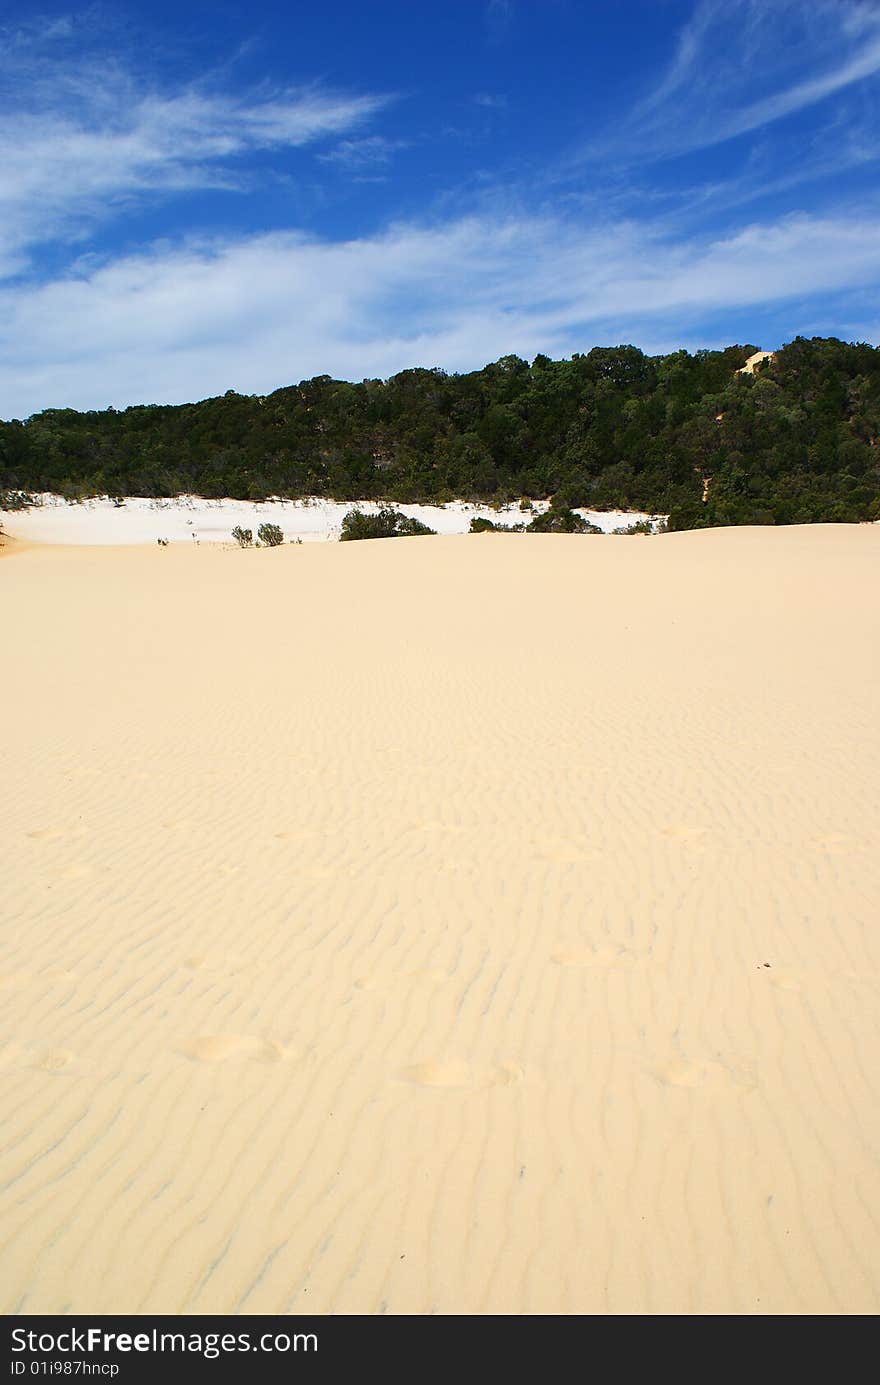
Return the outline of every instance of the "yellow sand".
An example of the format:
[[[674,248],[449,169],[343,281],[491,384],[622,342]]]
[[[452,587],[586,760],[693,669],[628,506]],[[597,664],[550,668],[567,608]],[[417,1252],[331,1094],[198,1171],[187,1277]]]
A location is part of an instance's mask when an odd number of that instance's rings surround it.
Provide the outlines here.
[[[841,526],[617,538],[482,536],[258,551],[34,548],[9,552],[0,566],[3,657],[2,908],[2,1310],[9,1312],[865,1313],[880,1309],[880,792],[880,526]]]
[[[772,351],[763,350],[759,350],[748,358],[744,366],[735,373],[753,375],[758,367],[766,361],[771,360],[776,358],[776,353]]]

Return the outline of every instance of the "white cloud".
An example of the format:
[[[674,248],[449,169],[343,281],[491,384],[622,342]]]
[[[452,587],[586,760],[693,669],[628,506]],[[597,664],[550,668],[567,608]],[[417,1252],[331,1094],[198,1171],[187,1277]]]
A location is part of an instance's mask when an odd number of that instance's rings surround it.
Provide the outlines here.
[[[408,141],[376,135],[355,139],[342,140],[330,150],[318,156],[321,161],[339,164],[350,170],[356,170],[387,165],[395,153],[408,146]]]
[[[438,197],[433,224],[400,223],[344,242],[290,228],[227,239],[189,234],[106,259],[90,255],[89,234],[100,221],[175,190],[248,187],[257,166],[284,164],[277,152],[308,147],[325,165],[338,165],[352,182],[382,174],[406,141],[364,127],[388,97],[307,87],[233,93],[215,79],[159,89],[113,61],[97,66],[70,54],[70,25],[49,31],[35,27],[0,46],[0,416],[21,416],[50,405],[86,407],[203,397],[230,388],[259,393],[319,372],[357,379],[420,364],[467,370],[508,352],[566,354],[602,342],[632,340],[648,349],[698,340],[704,325],[792,305],[785,336],[825,312],[822,296],[862,294],[867,317],[880,301],[880,216],[871,211],[789,216],[710,234],[707,217],[742,205],[757,192],[777,193],[874,159],[876,146],[835,102],[838,123],[804,146],[797,162],[779,163],[769,140],[753,150],[743,173],[697,189],[663,186],[636,197],[604,144],[599,174],[544,216],[520,210],[538,206],[539,178],[523,194],[487,174],[478,213],[461,215],[463,192]],[[659,157],[762,126],[880,71],[880,7],[849,0],[774,0],[702,0],[663,79],[622,129],[620,148]],[[36,275],[40,243],[55,239],[80,262]],[[502,28],[513,18],[511,5],[497,3],[483,13]],[[490,108],[503,99],[482,93],[472,99]]]
[[[495,42],[500,41],[507,36],[513,22],[514,13],[513,0],[487,0],[485,12],[485,19],[490,39]]]
[[[880,73],[880,8],[853,0],[772,0],[700,0],[689,22],[682,29],[669,67],[656,86],[609,137],[606,144],[594,143],[587,152],[593,156],[623,149],[636,161],[666,157],[715,145],[771,125]]]
[[[185,190],[247,186],[248,175],[242,161],[254,152],[299,149],[355,131],[389,102],[387,96],[333,91],[316,85],[233,93],[196,82],[173,89],[155,87],[112,59],[64,55],[47,60],[46,49],[68,31],[60,20],[50,31],[7,33],[0,45],[0,146],[0,278],[25,268],[32,247],[59,239],[76,239],[83,231],[131,206],[134,200]]]
[[[680,341],[711,315],[880,284],[880,219],[798,217],[695,245],[661,238],[629,222],[586,231],[551,218],[498,219],[473,217],[433,227],[399,225],[376,237],[331,243],[288,232],[234,241],[162,247],[41,286],[0,292],[0,417],[20,416],[49,405],[91,407],[150,401],[173,402],[234,389],[259,393],[321,372],[352,379],[385,375],[415,364],[467,370],[508,352],[566,354],[602,341]]]
[[[508,106],[508,100],[505,95],[486,92],[481,92],[474,95],[473,100],[475,104],[486,109],[493,110],[505,110]]]
[[[33,50],[35,46],[50,43],[54,40],[67,39],[73,34],[75,27],[74,17],[69,14],[54,17],[44,16],[37,16],[27,21],[0,27],[0,51],[4,50],[8,51],[16,49]]]

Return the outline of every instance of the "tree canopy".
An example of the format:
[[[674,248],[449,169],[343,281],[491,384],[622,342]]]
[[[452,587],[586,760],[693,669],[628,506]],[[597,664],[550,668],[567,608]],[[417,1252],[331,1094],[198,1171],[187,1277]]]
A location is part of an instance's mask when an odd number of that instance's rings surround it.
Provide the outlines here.
[[[182,493],[259,500],[274,496],[442,503],[455,498],[495,502],[552,497],[557,510],[619,508],[670,514],[671,528],[880,518],[880,349],[830,338],[796,338],[753,374],[739,373],[754,345],[650,357],[631,345],[596,349],[557,362],[539,354],[531,364],[513,355],[471,373],[450,375],[439,369],[408,369],[388,379],[350,383],[320,376],[260,397],[228,393],[193,404],[85,412],[49,408],[23,421],[0,422],[0,493],[50,491],[75,499],[93,495],[171,496]]]

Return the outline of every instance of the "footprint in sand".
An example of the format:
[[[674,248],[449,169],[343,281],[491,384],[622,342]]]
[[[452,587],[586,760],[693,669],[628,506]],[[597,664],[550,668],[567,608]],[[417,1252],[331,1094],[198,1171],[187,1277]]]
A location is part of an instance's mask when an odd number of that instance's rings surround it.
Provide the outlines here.
[[[398,1080],[409,1084],[427,1088],[476,1090],[490,1087],[519,1085],[524,1079],[524,1069],[515,1062],[507,1061],[487,1070],[476,1069],[465,1060],[433,1060],[409,1066],[399,1071]]]
[[[543,860],[560,864],[575,864],[587,861],[595,856],[595,851],[588,844],[567,839],[547,838],[538,838],[533,843],[538,857]]]
[[[790,972],[774,968],[766,973],[772,985],[776,988],[787,992],[799,994],[803,992],[803,986],[797,976]]]
[[[194,954],[184,959],[183,965],[189,970],[214,972],[225,975],[231,975],[241,970],[246,964],[244,959],[236,954],[216,951],[209,951],[204,953]]]
[[[709,829],[684,823],[675,823],[661,829],[661,834],[679,845],[692,848],[701,848],[704,844],[703,840]]]
[[[620,966],[629,966],[639,960],[641,954],[632,951],[624,945],[609,942],[558,949],[551,954],[551,962],[563,967],[603,969]]]
[[[663,1084],[671,1086],[692,1088],[700,1086],[706,1081],[709,1075],[709,1065],[701,1062],[695,1062],[682,1059],[672,1061],[655,1070],[654,1074]]]
[[[831,833],[813,838],[810,844],[814,850],[822,851],[831,855],[843,855],[859,850],[862,845],[854,838],[843,833],[833,832]]]
[[[68,982],[76,980],[76,972],[66,968],[58,967],[53,967],[40,974],[39,979],[51,982]]]
[[[71,866],[61,873],[61,879],[70,880],[84,879],[94,874],[94,867],[86,864],[77,863]]]
[[[76,1055],[70,1050],[59,1048],[39,1052],[32,1058],[28,1065],[33,1069],[52,1075],[60,1075],[66,1073],[74,1062]]]
[[[162,827],[168,830],[184,830],[189,828],[191,824],[189,819],[181,818],[183,819],[170,819],[162,822]]]
[[[85,835],[86,829],[80,825],[75,827],[48,827],[29,831],[26,835],[31,839],[51,843],[77,839]]]
[[[4,972],[0,972],[0,990],[11,990],[21,988],[32,983],[70,981],[75,979],[75,973],[63,968],[51,968],[39,973],[34,973],[22,970]]]
[[[663,1085],[680,1088],[692,1089],[706,1086],[713,1087],[736,1087],[746,1090],[754,1090],[758,1082],[753,1071],[746,1067],[734,1067],[712,1060],[692,1060],[684,1058],[675,1058],[652,1070],[651,1075]]]
[[[215,1064],[231,1061],[254,1060],[269,1064],[289,1061],[293,1056],[290,1050],[276,1040],[266,1040],[246,1035],[199,1035],[186,1042],[181,1050],[185,1056],[198,1063]]]
[[[866,986],[876,988],[880,985],[880,977],[868,971],[860,971],[845,970],[835,973],[835,978],[847,984],[862,987]]]
[[[524,1080],[525,1074],[523,1067],[512,1061],[504,1061],[493,1072],[490,1085],[503,1086],[511,1086],[518,1085]]]
[[[33,974],[26,971],[7,971],[5,972],[0,972],[0,990],[9,990],[18,989],[28,984],[33,978]]]

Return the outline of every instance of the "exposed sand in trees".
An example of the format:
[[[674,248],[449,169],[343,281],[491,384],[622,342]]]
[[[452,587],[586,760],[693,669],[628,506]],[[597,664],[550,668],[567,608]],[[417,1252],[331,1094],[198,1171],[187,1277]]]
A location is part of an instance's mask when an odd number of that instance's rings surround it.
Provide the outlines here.
[[[744,366],[736,372],[752,375],[763,362],[775,358],[776,353],[771,351],[759,350],[749,357]]]

